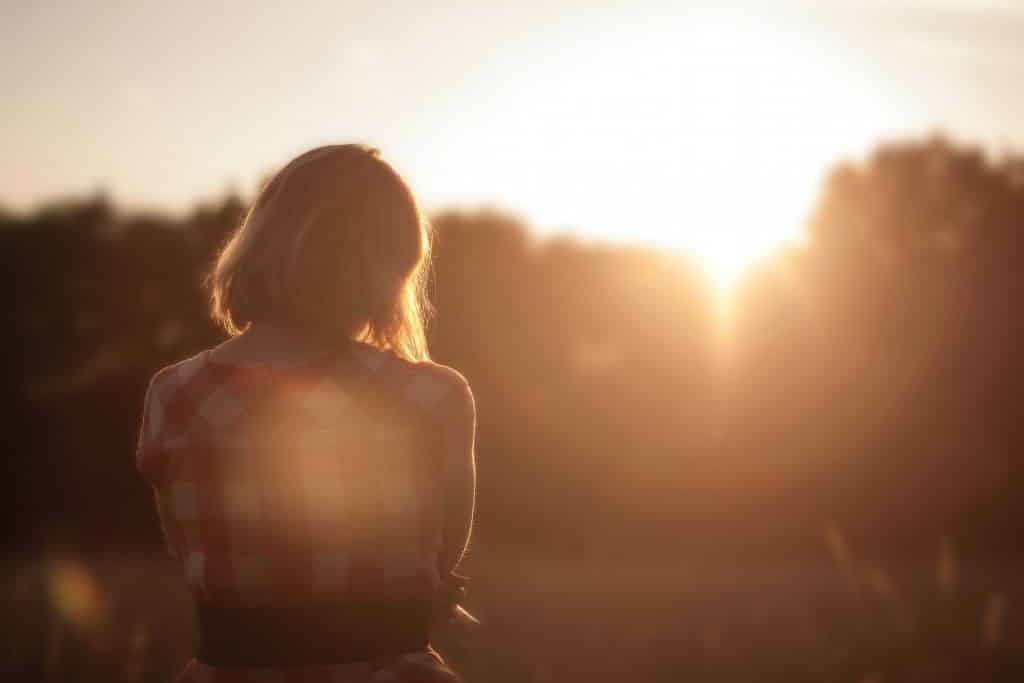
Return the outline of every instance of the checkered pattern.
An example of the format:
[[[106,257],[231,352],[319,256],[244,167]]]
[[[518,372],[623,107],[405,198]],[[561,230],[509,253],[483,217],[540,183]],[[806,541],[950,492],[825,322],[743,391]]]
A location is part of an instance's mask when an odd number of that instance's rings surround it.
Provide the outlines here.
[[[433,587],[457,565],[468,541],[472,521],[475,478],[473,451],[475,416],[472,395],[464,378],[452,369],[431,363],[410,363],[365,344],[355,343],[341,352],[303,366],[225,365],[211,359],[208,351],[159,371],[147,391],[137,456],[138,469],[153,488],[167,544],[197,602],[226,606],[289,606],[333,599],[383,579],[418,579]],[[334,667],[307,678],[266,678],[284,681],[422,681],[451,680],[436,654],[424,653],[351,667]],[[220,672],[195,662],[183,674],[187,680],[258,680],[238,677],[240,671]]]
[[[241,668],[216,668],[207,666],[196,660],[191,660],[175,683],[458,683],[459,679],[432,648],[428,651],[335,666],[294,669]]]

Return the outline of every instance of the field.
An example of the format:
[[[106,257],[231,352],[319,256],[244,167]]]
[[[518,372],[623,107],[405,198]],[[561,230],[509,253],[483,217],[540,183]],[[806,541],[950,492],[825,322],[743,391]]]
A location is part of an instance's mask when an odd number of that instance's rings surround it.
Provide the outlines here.
[[[930,553],[914,553],[915,560],[881,562],[854,554],[844,536],[834,529],[823,534],[820,555],[800,560],[782,554],[714,559],[696,556],[647,562],[635,557],[542,557],[524,550],[477,547],[465,568],[472,577],[469,605],[486,624],[462,648],[447,638],[436,643],[469,681],[482,683],[576,681],[848,681],[852,683],[882,683],[886,681],[1016,681],[1024,671],[1024,646],[1015,609],[1022,603],[1019,574],[1010,567],[960,558],[952,541],[939,539]],[[169,561],[158,555],[124,554],[81,558],[58,557],[7,567],[7,680],[169,681],[188,658],[196,640],[191,602]]]

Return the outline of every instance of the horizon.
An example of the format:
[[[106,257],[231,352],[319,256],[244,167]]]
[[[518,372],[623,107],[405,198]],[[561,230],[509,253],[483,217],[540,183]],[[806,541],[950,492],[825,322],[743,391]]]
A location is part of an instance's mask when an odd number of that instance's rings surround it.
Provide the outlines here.
[[[1024,9],[1010,2],[904,1],[893,3],[731,3],[727,6],[611,3],[583,12],[578,6],[495,8],[460,2],[437,9],[308,5],[303,12],[230,3],[212,9],[196,4],[170,10],[155,4],[118,11],[98,3],[66,9],[17,8],[3,33],[10,50],[27,68],[0,70],[0,85],[19,106],[0,135],[0,147],[22,161],[0,170],[0,206],[22,214],[54,198],[104,193],[122,208],[178,215],[230,193],[251,198],[262,180],[299,152],[325,142],[361,141],[376,146],[409,181],[427,210],[495,208],[519,215],[537,235],[569,234],[588,241],[649,244],[691,254],[720,282],[729,283],[781,245],[799,243],[825,172],[837,162],[862,160],[881,142],[942,136],[996,154],[1023,149],[1024,92],[1007,87],[1024,69]],[[739,186],[747,198],[742,204],[729,200]]]

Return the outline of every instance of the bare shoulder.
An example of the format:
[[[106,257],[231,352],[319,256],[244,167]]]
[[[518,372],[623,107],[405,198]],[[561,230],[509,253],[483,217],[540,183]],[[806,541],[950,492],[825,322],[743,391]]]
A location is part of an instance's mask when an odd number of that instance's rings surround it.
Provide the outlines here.
[[[406,395],[425,409],[445,408],[463,411],[467,410],[472,411],[474,399],[469,383],[463,374],[449,366],[430,361],[409,364],[410,380],[406,388]]]

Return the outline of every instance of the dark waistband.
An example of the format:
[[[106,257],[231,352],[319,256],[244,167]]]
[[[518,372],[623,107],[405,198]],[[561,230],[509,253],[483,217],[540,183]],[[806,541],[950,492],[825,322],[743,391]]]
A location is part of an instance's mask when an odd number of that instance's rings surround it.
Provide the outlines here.
[[[200,644],[197,658],[207,665],[221,667],[321,666],[359,661],[423,650],[428,647],[432,604],[429,598],[406,598],[398,601],[352,600],[340,604],[288,607],[222,607],[199,605]]]

